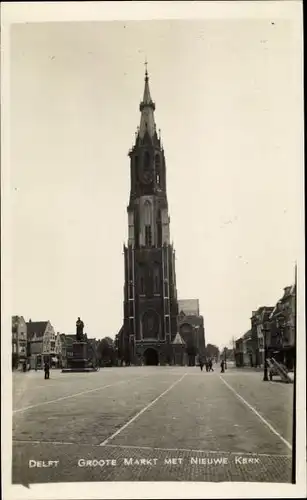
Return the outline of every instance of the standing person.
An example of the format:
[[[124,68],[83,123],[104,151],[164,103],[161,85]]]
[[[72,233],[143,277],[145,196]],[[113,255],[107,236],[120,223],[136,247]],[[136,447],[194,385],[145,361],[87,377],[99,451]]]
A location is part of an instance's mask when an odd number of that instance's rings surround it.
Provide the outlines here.
[[[25,360],[23,363],[23,372],[26,372],[27,370],[27,364]]]
[[[200,370],[203,371],[203,368],[204,364],[202,359],[200,359],[199,362]]]
[[[50,362],[46,361],[44,367],[45,376],[44,377],[45,379],[49,379],[50,377],[50,368],[49,363]]]
[[[225,368],[224,370],[225,364],[224,360],[222,360],[221,363],[220,367],[221,365],[221,373],[225,373]]]

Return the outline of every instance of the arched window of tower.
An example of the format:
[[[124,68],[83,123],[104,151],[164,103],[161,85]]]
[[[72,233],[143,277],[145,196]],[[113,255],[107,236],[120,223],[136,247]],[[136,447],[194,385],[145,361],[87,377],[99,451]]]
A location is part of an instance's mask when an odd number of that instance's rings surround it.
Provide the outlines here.
[[[144,158],[144,170],[150,170],[150,155],[148,151],[145,151]]]
[[[144,203],[144,224],[147,225],[151,225],[152,221],[152,205],[150,201],[148,200],[147,199]]]
[[[142,334],[143,338],[158,338],[160,326],[160,321],[159,316],[157,312],[153,310],[148,310],[143,314],[142,319]]]
[[[159,266],[156,262],[154,265],[154,293],[156,294],[160,293],[160,271]]]
[[[147,225],[145,225],[145,246],[151,247],[152,245],[152,235],[151,226]]]
[[[145,236],[145,246],[150,247],[152,246],[152,205],[150,201],[146,200],[144,204],[144,216]]]
[[[140,293],[143,294],[145,293],[144,281],[144,277],[142,275],[140,278]]]
[[[157,243],[159,247],[162,246],[162,228],[161,215],[161,211],[159,208],[157,216]]]
[[[138,277],[139,287],[139,291],[141,295],[145,294],[145,274],[144,265],[142,264],[140,264],[137,271]]]

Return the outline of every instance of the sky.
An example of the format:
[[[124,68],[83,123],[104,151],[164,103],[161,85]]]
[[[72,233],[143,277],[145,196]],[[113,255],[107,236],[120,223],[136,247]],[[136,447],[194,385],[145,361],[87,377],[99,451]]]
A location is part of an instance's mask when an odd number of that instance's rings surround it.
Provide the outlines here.
[[[294,282],[294,265],[301,249],[302,178],[303,174],[301,127],[301,58],[295,26],[291,19],[229,19],[96,22],[15,23],[11,29],[10,66],[10,190],[12,285],[12,312],[34,321],[50,320],[56,332],[73,333],[78,315],[84,322],[89,337],[116,336],[123,322],[124,246],[128,235],[127,207],[130,187],[128,150],[133,146],[135,132],[140,120],[139,105],[144,89],[144,61],[147,56],[151,95],[156,104],[155,121],[161,130],[166,159],[171,238],[175,246],[178,295],[180,299],[198,298],[204,320],[206,341],[222,347],[249,330],[251,312],[264,305],[272,306],[282,296],[283,288]]]

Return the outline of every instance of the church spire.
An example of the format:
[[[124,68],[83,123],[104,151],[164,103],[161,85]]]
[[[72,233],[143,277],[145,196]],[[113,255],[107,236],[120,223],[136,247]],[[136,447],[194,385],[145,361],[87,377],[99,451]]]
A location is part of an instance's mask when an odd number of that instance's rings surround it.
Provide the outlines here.
[[[149,79],[147,67],[147,59],[145,62],[145,82],[143,98],[142,102],[140,104],[141,117],[139,131],[139,137],[142,139],[147,131],[151,138],[156,134],[156,127],[154,117],[155,104],[152,100],[150,93],[149,84]]]

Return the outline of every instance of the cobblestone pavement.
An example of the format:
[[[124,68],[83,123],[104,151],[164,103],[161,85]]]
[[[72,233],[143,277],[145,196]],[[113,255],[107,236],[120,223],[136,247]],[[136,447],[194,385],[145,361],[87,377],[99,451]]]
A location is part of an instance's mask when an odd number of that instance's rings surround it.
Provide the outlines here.
[[[66,374],[52,370],[50,380],[44,380],[42,372],[15,373],[13,377],[13,483],[23,484],[45,482],[137,480],[154,481],[235,481],[291,482],[291,438],[293,385],[262,381],[261,372],[243,372],[234,368],[228,369],[225,374],[200,372],[198,367],[131,367],[126,368],[105,368],[96,373]]]

